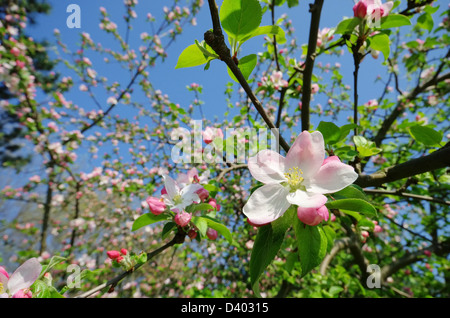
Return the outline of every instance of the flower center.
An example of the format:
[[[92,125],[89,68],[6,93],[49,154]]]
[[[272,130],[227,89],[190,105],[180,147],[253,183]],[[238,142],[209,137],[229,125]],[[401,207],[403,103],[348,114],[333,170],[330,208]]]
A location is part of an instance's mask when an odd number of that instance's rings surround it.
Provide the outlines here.
[[[304,178],[300,176],[303,174],[302,170],[297,167],[293,167],[288,170],[284,175],[287,180],[287,182],[292,190],[296,190],[301,188],[301,183],[302,183],[304,179]]]
[[[0,283],[0,294],[2,294],[4,289],[3,285],[4,284]]]
[[[173,200],[172,198],[174,204],[177,205],[182,203],[182,196],[180,194],[176,194],[173,198]]]

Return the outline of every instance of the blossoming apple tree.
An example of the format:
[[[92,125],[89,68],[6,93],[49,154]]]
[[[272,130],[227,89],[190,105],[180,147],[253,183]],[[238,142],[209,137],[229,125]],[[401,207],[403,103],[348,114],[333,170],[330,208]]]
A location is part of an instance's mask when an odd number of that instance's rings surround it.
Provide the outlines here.
[[[158,12],[146,12],[137,0],[124,0],[122,16],[118,18],[106,7],[98,8],[99,28],[104,34],[99,38],[80,30],[76,44],[55,28],[54,83],[51,89],[38,77],[32,56],[34,40],[23,32],[27,28],[27,14],[21,6],[10,4],[1,11],[0,73],[3,86],[12,97],[1,101],[2,111],[15,116],[25,133],[24,148],[33,154],[32,161],[19,172],[2,167],[0,285],[0,297],[355,297],[448,297],[449,269],[449,139],[448,4],[431,0],[397,1],[366,0],[341,2],[345,13],[334,26],[321,19],[331,3],[325,0],[311,0],[308,7],[296,0],[194,0],[161,4]],[[183,72],[203,67],[205,76],[227,77],[223,109],[205,102],[209,93],[202,84],[187,82],[185,99],[176,101],[158,87],[157,66]],[[307,30],[307,41],[299,44],[294,25],[297,17],[305,12],[310,20],[300,25]],[[197,27],[200,12],[206,13],[208,27],[197,38],[185,30]],[[180,37],[192,43],[181,51],[171,49]],[[218,118],[205,117],[203,107],[217,107]],[[143,22],[148,30],[137,35],[134,29]],[[169,54],[177,57],[176,65],[166,64]],[[180,76],[172,81],[190,81]]]

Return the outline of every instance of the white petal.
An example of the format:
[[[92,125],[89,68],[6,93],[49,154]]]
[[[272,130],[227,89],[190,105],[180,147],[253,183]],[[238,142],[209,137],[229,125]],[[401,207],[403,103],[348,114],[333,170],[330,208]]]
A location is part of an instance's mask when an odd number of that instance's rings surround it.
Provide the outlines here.
[[[329,161],[320,168],[316,175],[315,175],[305,184],[307,191],[324,194],[327,193],[332,193],[341,190],[351,184],[356,180],[358,176],[353,167],[343,163],[336,161]]]
[[[164,175],[163,178],[164,178],[165,188],[169,197],[170,198],[172,199],[175,195],[179,194],[180,189],[174,179],[167,175]]]
[[[248,163],[248,167],[250,172],[255,179],[265,184],[276,183],[280,183],[285,181],[284,173],[285,171],[284,166],[285,158],[278,153],[271,150],[261,150],[256,156],[249,158]]]
[[[297,167],[302,170],[304,179],[306,179],[315,174],[321,166],[325,157],[325,152],[323,135],[317,131],[310,133],[307,131],[303,131],[297,138],[287,154],[285,163],[286,169]]]
[[[285,211],[289,208],[290,204],[286,199],[287,194],[289,193],[288,190],[279,184],[274,183],[272,184],[264,185],[253,192],[243,209],[243,212],[253,224],[257,224],[257,225],[269,223],[275,220],[283,215]]]
[[[297,190],[297,191],[291,193],[287,196],[287,200],[292,204],[305,208],[319,208],[324,205],[327,201],[327,199],[324,195],[315,193],[309,193],[301,190]]]
[[[14,295],[18,291],[22,289],[30,287],[36,280],[39,277],[42,267],[38,260],[35,258],[31,258],[25,262],[13,273],[8,281],[8,290],[10,295]]]

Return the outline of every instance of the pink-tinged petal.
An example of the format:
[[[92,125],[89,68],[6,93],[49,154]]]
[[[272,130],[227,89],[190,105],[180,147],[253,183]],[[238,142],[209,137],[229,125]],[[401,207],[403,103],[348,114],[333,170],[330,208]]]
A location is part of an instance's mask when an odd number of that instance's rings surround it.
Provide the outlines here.
[[[330,161],[321,167],[317,173],[305,185],[308,192],[319,193],[325,194],[328,193],[332,193],[343,189],[351,184],[356,180],[358,176],[353,167],[343,163],[335,161]]]
[[[39,276],[41,272],[42,266],[36,258],[31,258],[25,262],[13,273],[8,281],[8,289],[10,294],[12,295],[16,294],[19,290],[30,287],[36,280]]]
[[[298,207],[297,211],[297,215],[300,221],[310,226],[315,226],[319,224],[319,223],[323,221],[323,217],[318,214],[318,209],[314,208],[310,208]]]
[[[9,276],[5,276],[4,274],[0,272],[0,284],[3,284],[1,285],[6,286],[9,278]]]
[[[287,201],[292,204],[296,205],[300,207],[309,208],[313,208],[317,209],[322,206],[327,202],[327,197],[321,194],[311,193],[306,192],[301,190],[297,190],[297,191],[289,193],[287,197]]]
[[[1,265],[0,268],[0,274],[2,274],[7,278],[9,278],[9,275],[5,268],[4,269]]]
[[[285,164],[287,170],[294,167],[297,167],[302,170],[304,179],[306,179],[314,175],[318,171],[324,160],[325,156],[325,152],[323,135],[317,131],[310,133],[307,131],[303,131],[297,138],[287,154]]]
[[[256,156],[249,158],[248,163],[248,167],[250,172],[255,179],[265,184],[276,183],[280,183],[286,180],[284,175],[285,169],[285,158],[278,153],[271,150],[261,150]]]
[[[328,221],[329,217],[329,212],[326,206],[324,205],[318,209],[317,210],[318,215],[319,215],[324,219],[322,220]]]
[[[322,166],[329,162],[334,161],[336,161],[341,162],[338,156],[331,156],[329,157],[328,157],[323,161]]]
[[[175,195],[179,194],[179,187],[173,178],[172,178],[169,176],[165,175],[163,176],[165,185],[165,189],[169,197],[169,198],[173,198]]]
[[[283,215],[290,205],[290,203],[285,199],[289,192],[286,188],[279,184],[275,183],[264,185],[253,192],[246,204],[243,208],[243,212],[248,218],[252,224],[259,225],[270,223]]]
[[[392,9],[394,4],[393,1],[389,1],[382,5],[382,10],[383,14],[382,15],[383,17],[388,15],[389,13]]]

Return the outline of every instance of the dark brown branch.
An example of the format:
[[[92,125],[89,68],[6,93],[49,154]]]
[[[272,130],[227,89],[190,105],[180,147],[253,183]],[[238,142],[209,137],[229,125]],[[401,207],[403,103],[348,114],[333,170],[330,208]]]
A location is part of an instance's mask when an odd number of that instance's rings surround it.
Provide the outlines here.
[[[355,182],[355,184],[361,187],[377,187],[383,184],[424,173],[450,166],[450,146],[444,146],[444,147],[428,155],[413,159],[398,165],[392,166],[369,175],[360,175]]]
[[[308,47],[306,60],[305,67],[303,75],[302,98],[302,108],[301,115],[302,131],[309,130],[310,126],[310,112],[311,90],[312,73],[313,71],[316,54],[317,41],[322,7],[324,0],[315,0],[314,4],[310,5],[311,19]]]

